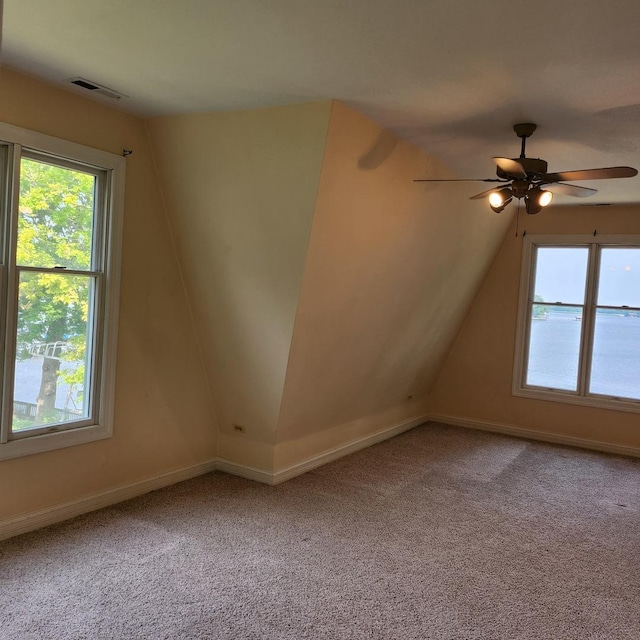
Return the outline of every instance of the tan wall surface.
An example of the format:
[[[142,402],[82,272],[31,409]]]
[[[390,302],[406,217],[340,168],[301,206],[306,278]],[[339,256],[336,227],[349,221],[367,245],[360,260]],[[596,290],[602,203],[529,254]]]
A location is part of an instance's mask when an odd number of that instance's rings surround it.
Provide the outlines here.
[[[439,415],[516,427],[613,444],[640,447],[640,414],[591,408],[511,396],[522,247],[521,237],[515,238],[511,228],[479,293],[433,390],[430,403],[432,412]],[[552,207],[533,217],[525,218],[521,227],[533,234],[583,233],[616,234],[623,233],[640,234],[640,207]]]
[[[216,426],[182,282],[142,122],[135,118],[6,69],[0,74],[0,121],[115,153],[121,153],[123,148],[134,149],[127,161],[121,294],[114,435],[111,439],[0,462],[0,485],[4,488],[0,502],[0,520],[79,498],[209,460],[216,456]]]
[[[334,101],[318,197],[293,338],[279,422],[276,467],[281,468],[426,413],[426,397],[478,288],[505,234],[510,217],[494,215],[484,204],[469,201],[455,185],[416,185],[412,179],[426,176],[455,177],[435,160],[343,104]]]
[[[331,107],[330,101],[229,113],[221,112],[149,119],[148,128],[194,315],[220,426],[220,455],[237,463],[267,470],[272,468],[276,425],[321,169]],[[234,424],[243,425],[247,432],[238,435],[233,429]]]

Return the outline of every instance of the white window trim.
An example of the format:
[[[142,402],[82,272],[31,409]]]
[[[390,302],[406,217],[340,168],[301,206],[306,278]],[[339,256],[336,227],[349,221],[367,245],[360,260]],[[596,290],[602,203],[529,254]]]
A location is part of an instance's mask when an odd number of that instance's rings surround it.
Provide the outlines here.
[[[14,458],[95,441],[111,437],[113,433],[113,422],[121,263],[122,232],[124,208],[124,185],[126,162],[124,157],[4,123],[0,123],[0,140],[21,147],[81,163],[107,171],[106,240],[106,254],[104,264],[104,271],[103,342],[102,357],[100,363],[99,411],[96,424],[11,440],[4,434],[0,441],[0,460]],[[8,194],[10,202],[8,216],[17,205],[16,193]],[[11,383],[8,379],[12,372],[6,370],[2,388]],[[7,414],[12,408],[4,406],[3,410],[6,424]],[[3,321],[3,333],[6,325]]]
[[[523,240],[522,260],[518,309],[514,365],[512,383],[512,395],[541,400],[628,412],[640,413],[640,401],[597,395],[580,395],[576,392],[525,386],[525,361],[529,346],[529,330],[528,307],[533,294],[533,255],[535,246],[546,246],[565,247],[602,245],[617,246],[640,246],[640,235],[564,235],[526,235]],[[578,376],[586,383],[593,344],[592,310],[595,305],[593,298],[591,284],[596,276],[595,269],[595,262],[591,259],[586,283],[588,289],[584,304],[585,312],[585,321],[580,348],[580,362]],[[589,354],[588,363],[583,361],[585,354]]]

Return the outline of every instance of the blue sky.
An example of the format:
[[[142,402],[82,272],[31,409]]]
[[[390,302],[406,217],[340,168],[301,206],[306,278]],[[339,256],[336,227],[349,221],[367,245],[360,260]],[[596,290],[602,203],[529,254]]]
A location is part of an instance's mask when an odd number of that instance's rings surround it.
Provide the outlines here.
[[[535,293],[539,295],[547,302],[557,302],[583,304],[588,258],[588,249],[580,247],[550,247],[538,249],[538,254]],[[618,248],[603,248],[601,252],[600,279],[598,304],[616,306],[626,305],[640,307],[640,249]]]

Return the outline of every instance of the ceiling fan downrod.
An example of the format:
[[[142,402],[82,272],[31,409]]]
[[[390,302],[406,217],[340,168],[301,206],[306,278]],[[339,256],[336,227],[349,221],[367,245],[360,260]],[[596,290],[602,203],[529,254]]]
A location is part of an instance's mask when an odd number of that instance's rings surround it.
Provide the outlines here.
[[[522,123],[514,125],[513,129],[516,134],[521,140],[521,149],[520,158],[524,158],[526,157],[525,153],[526,139],[532,135],[535,131],[537,129],[537,125],[530,123]]]

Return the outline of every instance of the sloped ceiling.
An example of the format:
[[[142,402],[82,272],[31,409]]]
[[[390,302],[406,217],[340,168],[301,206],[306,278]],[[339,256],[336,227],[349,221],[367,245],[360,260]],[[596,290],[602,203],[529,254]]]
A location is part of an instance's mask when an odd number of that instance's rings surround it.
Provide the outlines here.
[[[273,444],[311,229],[332,104],[325,102],[225,113],[193,114],[153,118],[146,123],[162,190],[200,344],[205,371],[211,388],[220,430],[219,453],[222,457],[263,469],[271,467]]]
[[[278,424],[277,443],[294,442],[276,448],[276,466],[298,462],[291,454],[312,453],[320,435],[327,450],[347,439],[365,436],[382,428],[423,417],[428,413],[426,398],[512,218],[485,210],[478,212],[469,200],[452,209],[441,189],[417,189],[402,178],[409,172],[430,169],[448,170],[438,162],[341,103],[335,101],[332,110],[313,223],[291,345]]]
[[[529,146],[529,155],[546,158],[552,171],[620,165],[637,166],[640,143],[640,4],[635,0],[578,0],[526,2],[522,0],[396,0],[324,0],[320,2],[241,0],[109,0],[4,0],[3,63],[58,84],[72,77],[83,76],[127,95],[114,106],[145,116],[217,110],[232,110],[326,99],[340,99],[437,157],[466,177],[491,177],[494,171],[491,156],[517,156],[520,146],[511,129],[514,123],[533,121],[540,126]],[[601,190],[589,202],[640,202],[640,178],[583,183]],[[479,190],[476,185],[447,185],[451,198],[465,198]],[[576,201],[557,197],[558,204]]]
[[[414,171],[448,168],[349,107],[334,101],[235,112],[165,116],[148,119],[147,127],[211,389],[219,425],[219,455],[226,460],[268,471],[285,469],[328,450],[414,420],[425,420],[427,395],[511,220],[509,213],[499,216],[468,201],[452,209],[442,189],[414,185],[404,177]]]

